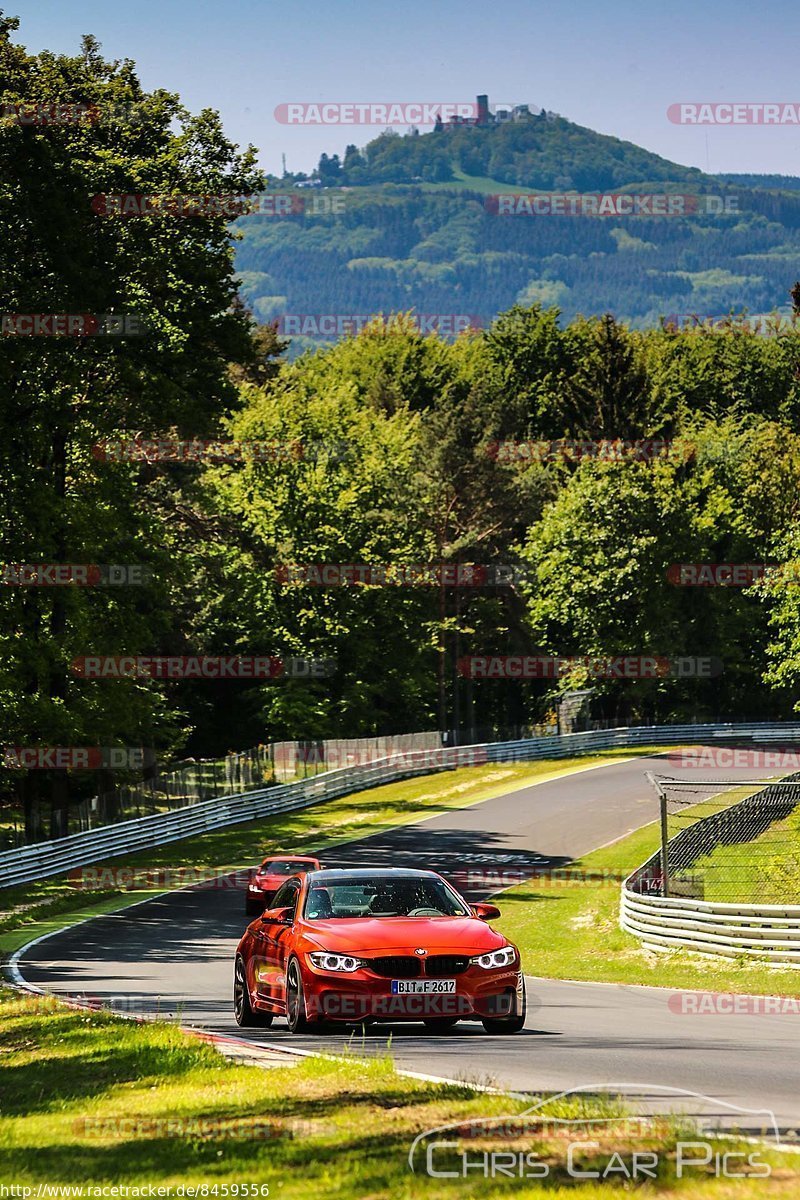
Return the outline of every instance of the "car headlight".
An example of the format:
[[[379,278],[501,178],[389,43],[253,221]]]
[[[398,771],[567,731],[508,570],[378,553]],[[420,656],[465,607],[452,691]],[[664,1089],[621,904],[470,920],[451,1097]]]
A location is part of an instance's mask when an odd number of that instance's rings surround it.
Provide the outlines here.
[[[516,960],[516,948],[510,945],[495,951],[489,952],[471,958],[471,963],[479,966],[485,969],[491,969],[500,968],[511,965]]]
[[[361,960],[355,956],[324,952],[315,952],[308,955],[310,961],[316,968],[333,972],[354,972],[362,966]]]

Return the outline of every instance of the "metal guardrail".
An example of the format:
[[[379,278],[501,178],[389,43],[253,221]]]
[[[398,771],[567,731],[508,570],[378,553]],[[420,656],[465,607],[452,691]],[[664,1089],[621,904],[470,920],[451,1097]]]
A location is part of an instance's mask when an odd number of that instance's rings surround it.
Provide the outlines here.
[[[660,744],[696,744],[712,738],[755,738],[762,742],[800,738],[800,724],[707,724],[635,727],[593,731],[464,747],[453,747],[394,755],[370,764],[340,768],[308,779],[207,801],[167,813],[138,818],[48,842],[37,843],[0,854],[0,889],[68,872],[72,868],[155,847],[223,827],[299,809],[365,789],[407,778],[479,763],[530,761],[565,758],[604,750]]]
[[[763,822],[753,822],[750,816],[754,801],[774,791],[780,795],[781,785],[777,783],[735,803],[732,808],[702,819],[667,842],[622,883],[619,922],[622,928],[640,939],[646,948],[657,951],[688,949],[700,954],[755,959],[775,965],[800,966],[800,905],[712,901],[692,897],[648,894],[641,890],[644,883],[662,883],[667,878],[669,850],[680,843],[689,856],[684,868],[711,848],[709,838],[717,845],[748,841],[763,831]],[[745,825],[739,837],[733,829],[718,828],[721,820],[731,813],[733,821],[740,812]],[[800,802],[796,791],[793,798],[774,808],[770,821],[779,819]],[[795,772],[786,779],[796,784],[800,774]]]
[[[774,964],[800,965],[800,905],[740,904],[714,903],[691,899],[640,895],[628,890],[627,880],[622,889],[620,924],[624,930],[638,937],[647,948],[654,950],[674,950],[687,949],[704,954],[754,958]]]

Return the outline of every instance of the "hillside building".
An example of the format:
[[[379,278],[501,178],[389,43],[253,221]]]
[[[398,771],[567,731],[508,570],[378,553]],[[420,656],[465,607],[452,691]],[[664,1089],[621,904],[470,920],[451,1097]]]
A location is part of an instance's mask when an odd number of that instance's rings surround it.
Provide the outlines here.
[[[521,104],[510,107],[499,107],[493,112],[489,106],[488,94],[481,94],[476,97],[476,115],[469,117],[457,115],[451,116],[444,122],[439,114],[434,127],[434,132],[439,132],[469,127],[489,127],[510,122],[526,121],[543,118],[553,120],[557,115],[527,104]]]

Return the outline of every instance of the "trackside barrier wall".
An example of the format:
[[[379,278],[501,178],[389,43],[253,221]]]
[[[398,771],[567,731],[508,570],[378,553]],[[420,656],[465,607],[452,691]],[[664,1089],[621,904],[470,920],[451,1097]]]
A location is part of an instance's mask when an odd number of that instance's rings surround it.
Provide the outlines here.
[[[650,880],[658,883],[662,873],[661,850],[623,881],[621,894],[620,923],[622,928],[637,937],[651,950],[688,950],[707,955],[757,959],[776,966],[800,966],[800,905],[781,904],[708,902],[694,898],[653,895],[641,890]],[[680,832],[667,845],[682,850],[682,867],[719,845],[728,845],[750,840],[763,831],[763,821],[753,821],[753,801],[774,791],[778,801],[765,823],[784,818],[800,801],[794,788],[791,798],[782,799],[780,785],[776,784]],[[788,781],[798,781],[800,774],[787,775]]]
[[[621,928],[641,939],[646,948],[657,950],[688,950],[710,955],[755,958],[776,965],[800,966],[800,905],[740,904],[714,903],[691,899],[640,895],[632,892],[623,884],[621,911]]]
[[[159,846],[216,829],[303,808],[335,798],[402,779],[469,765],[567,758],[602,751],[660,744],[699,744],[714,739],[752,738],[760,743],[800,739],[800,724],[697,724],[625,728],[593,731],[463,747],[454,747],[392,755],[372,763],[335,769],[313,778],[206,801],[174,811],[131,820],[0,853],[0,889],[68,872],[72,868]]]

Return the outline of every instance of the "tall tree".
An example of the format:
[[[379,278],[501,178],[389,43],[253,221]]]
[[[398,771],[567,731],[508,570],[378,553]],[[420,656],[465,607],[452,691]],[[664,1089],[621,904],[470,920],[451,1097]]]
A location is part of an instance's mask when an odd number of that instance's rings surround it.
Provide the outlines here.
[[[49,744],[172,743],[176,732],[176,704],[163,685],[130,681],[100,686],[76,678],[69,665],[77,655],[174,649],[177,634],[170,610],[185,540],[171,476],[162,469],[103,463],[92,448],[123,433],[154,435],[172,428],[192,436],[209,432],[237,396],[227,377],[227,363],[250,356],[249,322],[237,306],[228,220],[223,216],[176,216],[174,211],[132,218],[109,215],[99,196],[122,194],[197,196],[251,192],[260,182],[252,148],[242,153],[224,136],[217,115],[208,109],[193,118],[171,92],[142,90],[132,62],[106,63],[94,38],[85,38],[80,55],[29,54],[11,39],[18,22],[0,15],[0,105],[0,219],[5,233],[0,251],[0,312],[6,315],[0,363],[0,471],[3,485],[2,534],[4,562],[143,563],[156,567],[156,586],[125,589],[6,588],[2,591],[4,658],[0,716],[4,739]],[[131,336],[18,336],[15,314],[113,314]],[[64,774],[55,772],[25,780],[28,835],[39,833],[38,798],[44,788],[54,800],[53,832],[63,832],[66,818]],[[67,105],[79,116],[70,123],[40,115]]]

